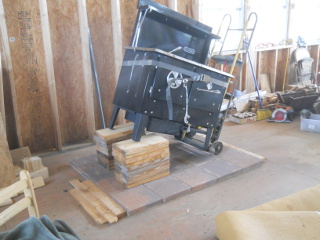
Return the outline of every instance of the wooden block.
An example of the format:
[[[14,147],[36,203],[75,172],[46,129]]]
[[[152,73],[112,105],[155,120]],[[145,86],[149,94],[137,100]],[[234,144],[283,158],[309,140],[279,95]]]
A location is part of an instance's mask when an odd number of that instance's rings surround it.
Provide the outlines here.
[[[110,157],[108,156],[104,153],[98,150],[97,149],[98,162],[103,166],[109,170],[113,170],[114,168],[114,160],[113,156]]]
[[[269,104],[270,103],[274,103],[278,101],[278,98],[277,93],[268,93],[264,95],[264,98],[266,98]]]
[[[47,167],[43,167],[43,168],[37,171],[31,172],[30,175],[32,179],[35,178],[40,177],[40,176],[44,179],[48,178],[49,176],[48,168]]]
[[[27,157],[31,157],[31,155],[29,147],[24,147],[16,149],[10,151],[11,155],[14,165],[20,165],[20,161],[25,158]]]
[[[21,160],[22,164],[22,168],[28,171],[29,172],[33,172],[32,166],[30,160],[29,162],[29,158],[25,158]]]
[[[42,159],[40,157],[36,156],[34,157],[27,157],[21,160],[23,169],[24,169],[31,173],[32,172],[40,170],[44,167],[42,163]]]
[[[119,218],[120,218],[126,215],[126,211],[117,203],[108,195],[104,192],[96,185],[90,180],[86,180],[82,182],[83,185],[88,188],[89,191],[91,192],[101,201]]]
[[[132,140],[127,140],[113,144],[113,153],[115,161],[115,175],[117,180],[128,188],[132,187],[166,176],[170,175],[170,161],[169,140],[155,134],[151,134],[142,137],[139,143]]]
[[[133,166],[139,164],[146,163],[144,162],[149,162],[155,159],[163,159],[169,156],[170,154],[169,148],[167,147],[162,147],[158,149],[156,150],[158,151],[147,151],[139,153],[139,155],[135,154],[137,155],[129,156],[127,157],[120,153],[121,154],[115,154],[117,161],[121,162],[121,164],[127,167]]]
[[[70,195],[81,205],[84,209],[94,220],[96,222],[99,224],[103,224],[107,222],[107,221],[95,208],[81,193],[80,191],[76,189],[73,189],[69,191]]]
[[[133,123],[128,123],[126,124],[114,126],[114,130],[109,129],[105,129],[97,130],[95,133],[94,139],[96,143],[96,145],[97,153],[100,164],[110,170],[114,169],[113,159],[112,148],[112,144],[120,141],[128,139],[132,137],[133,127]]]
[[[41,170],[44,167],[42,163],[42,159],[40,157],[36,156],[32,157],[29,158],[29,159],[31,163],[33,171]]]
[[[109,153],[101,149],[99,149],[97,147],[97,155],[98,153],[103,155],[107,160],[112,160],[115,158],[113,156],[108,154]]]
[[[254,99],[249,101],[251,106],[251,107],[258,108],[260,107],[260,103],[258,99]]]
[[[111,129],[105,129],[97,130],[95,133],[96,136],[105,141],[108,143],[111,142],[120,141],[124,139],[128,139],[129,137],[133,132],[133,127],[134,127],[133,123],[128,123],[126,124],[115,126],[113,130]]]
[[[268,101],[271,105],[272,104],[278,102],[278,97],[276,96],[269,98]]]
[[[83,197],[87,199],[92,206],[110,223],[114,223],[118,221],[118,217],[98,198],[91,192],[89,188],[84,185],[79,181],[77,179],[73,179],[69,181],[72,186],[73,186],[80,192]]]
[[[168,147],[170,142],[166,139],[162,137],[155,134],[149,134],[151,135],[142,136],[140,142],[136,142],[132,140],[127,140],[113,144],[113,150],[115,150],[119,151],[119,154],[124,154],[122,155],[126,157],[132,155],[143,155],[147,150],[147,152],[151,152],[159,148],[164,147]]]
[[[32,179],[32,183],[34,188],[35,189],[45,186],[45,184],[44,180],[42,176],[37,177]]]
[[[108,152],[108,146],[105,140],[102,139],[95,135],[94,138],[96,145],[97,149],[101,148],[102,150]]]
[[[170,172],[165,172],[158,175],[155,175],[149,178],[144,179],[139,181],[128,183],[124,180],[123,176],[117,172],[115,172],[115,177],[118,181],[126,186],[126,188],[131,188],[154,180],[159,179],[163,177],[171,175],[170,174]]]
[[[142,180],[146,178],[152,177],[154,175],[165,172],[169,172],[169,169],[170,165],[168,161],[166,162],[162,162],[159,164],[154,164],[144,167],[138,168],[133,170],[129,170],[125,168],[121,167],[119,169],[117,164],[116,167],[117,171],[114,172],[119,173],[124,177],[126,183],[128,183]]]

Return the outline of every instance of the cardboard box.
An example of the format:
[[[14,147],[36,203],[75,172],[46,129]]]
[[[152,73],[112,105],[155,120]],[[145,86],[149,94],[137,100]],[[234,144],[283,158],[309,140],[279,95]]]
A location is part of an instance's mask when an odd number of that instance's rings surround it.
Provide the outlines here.
[[[258,119],[257,118],[256,116],[246,118],[242,118],[241,120],[241,118],[237,118],[233,116],[230,116],[230,120],[236,123],[240,124],[244,124],[250,122],[254,122]]]
[[[311,114],[310,118],[309,119],[301,117],[301,130],[304,131],[311,132],[320,133],[320,114]]]

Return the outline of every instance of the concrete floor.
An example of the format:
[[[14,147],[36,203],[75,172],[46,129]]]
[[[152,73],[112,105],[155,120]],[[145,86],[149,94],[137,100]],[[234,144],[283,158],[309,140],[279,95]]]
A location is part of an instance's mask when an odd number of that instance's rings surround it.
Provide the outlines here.
[[[71,197],[67,191],[71,189],[68,181],[73,178],[81,178],[79,174],[69,166],[69,162],[76,157],[93,154],[96,150],[93,146],[44,158],[44,164],[49,168],[50,177],[46,182],[46,186],[35,191],[37,197],[40,213],[48,216],[52,219],[64,219],[79,235],[83,239],[97,240],[102,239],[121,239],[125,240],[136,239],[198,239],[215,239],[215,216],[225,210],[240,210],[252,207],[296,192],[320,183],[320,134],[304,132],[300,131],[300,120],[297,116],[293,123],[272,123],[263,121],[242,125],[237,125],[231,122],[226,122],[222,131],[221,140],[268,158],[262,166],[245,173],[220,182],[212,186],[146,210],[129,217],[125,217],[115,224],[97,225]],[[25,212],[13,219],[4,227],[0,228],[1,232],[11,228],[28,216]]]

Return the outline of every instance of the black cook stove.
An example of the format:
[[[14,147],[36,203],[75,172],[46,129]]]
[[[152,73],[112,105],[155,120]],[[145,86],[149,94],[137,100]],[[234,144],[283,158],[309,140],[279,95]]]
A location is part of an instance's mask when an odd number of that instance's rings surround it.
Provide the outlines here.
[[[173,135],[178,139],[198,147],[204,150],[219,154],[223,148],[222,143],[218,141],[224,118],[221,116],[220,109],[229,81],[233,76],[224,72],[219,71],[205,65],[208,56],[211,40],[219,37],[211,33],[211,28],[150,0],[139,0],[138,15],[130,48],[126,47],[123,61],[113,103],[115,107],[108,127],[112,129],[120,109],[126,110],[126,120],[134,122],[133,140],[139,141],[145,130]],[[205,135],[203,142],[196,137],[196,133]]]

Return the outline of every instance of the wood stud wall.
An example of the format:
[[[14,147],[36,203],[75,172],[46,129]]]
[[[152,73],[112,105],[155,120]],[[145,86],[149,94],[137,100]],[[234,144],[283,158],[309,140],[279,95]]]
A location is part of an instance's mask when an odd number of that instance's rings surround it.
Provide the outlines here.
[[[294,50],[292,46],[285,46],[287,47],[278,48],[262,49],[257,51],[256,56],[257,54],[256,69],[256,76],[259,83],[259,74],[268,74],[270,80],[271,86],[271,90],[274,92],[279,91],[283,91],[283,83],[289,84],[290,83],[289,79],[291,75],[289,74],[290,68],[290,56]],[[320,60],[320,45],[311,45],[307,47],[311,57],[314,59],[314,72],[318,73],[319,70],[318,67]],[[250,89],[247,85],[246,89],[250,91],[250,90],[254,91],[254,89]],[[288,62],[288,66],[286,66],[288,55],[289,57]]]
[[[116,79],[114,66],[115,64],[114,60],[113,43],[112,28],[111,9],[110,0],[106,3],[98,0],[86,0],[86,6],[88,19],[92,42],[94,49],[94,55],[96,64],[97,74],[99,79],[102,102],[104,113],[107,123],[109,118],[111,115],[113,107],[111,103],[113,99],[116,85]],[[96,120],[95,124],[97,129],[102,128],[102,124],[100,120],[98,109],[98,104],[96,95],[96,91],[94,91],[94,98],[95,120]]]
[[[11,91],[14,105],[15,121],[19,145],[22,146],[28,146],[32,149],[47,149],[54,145],[53,130],[53,118],[50,106],[50,102],[43,44],[40,15],[38,0],[22,1],[14,1],[4,0],[3,3],[5,14],[8,38],[2,40],[9,41],[9,49],[11,57],[12,69],[12,79],[10,75]]]
[[[56,148],[60,150],[67,144],[83,141],[92,140],[94,131],[101,128],[98,106],[90,61],[88,41],[88,26],[90,29],[101,93],[104,114],[107,126],[113,109],[112,102],[120,70],[125,47],[130,44],[136,17],[138,0],[23,0],[0,0],[0,43],[3,90],[4,96],[0,98],[5,104],[5,120],[8,143],[11,149],[27,146],[34,152]],[[261,73],[269,73],[273,91],[281,90],[284,76],[285,61],[288,53],[287,49],[273,50],[267,51],[258,51],[255,57],[257,79]],[[154,0],[194,19],[199,20],[201,0]],[[254,91],[250,68],[245,64],[240,79],[240,90]],[[316,68],[319,60],[319,45],[309,47],[311,57],[316,58]],[[117,123],[123,123],[123,113]],[[0,100],[0,109],[3,114],[3,110]],[[248,9],[250,4],[246,3]]]
[[[85,86],[82,62],[82,50],[80,34],[79,19],[78,12],[74,10],[78,9],[76,0],[65,1],[61,0],[47,0],[51,38],[53,57],[53,62],[55,77],[57,92],[57,98],[61,131],[62,143],[69,143],[84,140],[88,138]]]

